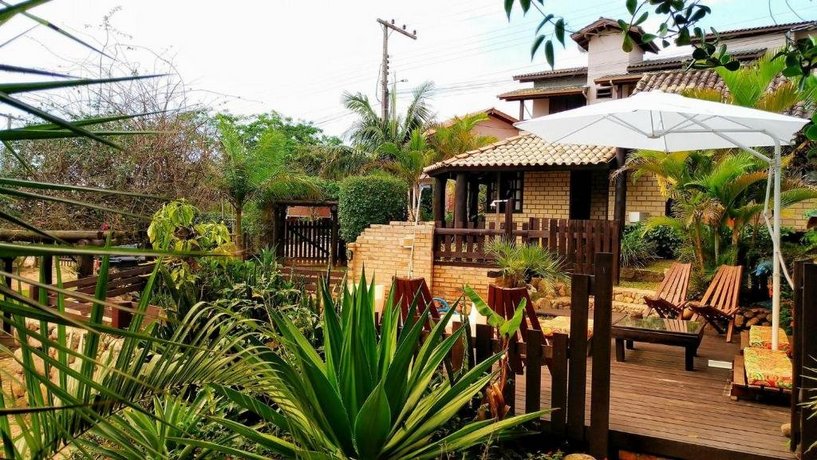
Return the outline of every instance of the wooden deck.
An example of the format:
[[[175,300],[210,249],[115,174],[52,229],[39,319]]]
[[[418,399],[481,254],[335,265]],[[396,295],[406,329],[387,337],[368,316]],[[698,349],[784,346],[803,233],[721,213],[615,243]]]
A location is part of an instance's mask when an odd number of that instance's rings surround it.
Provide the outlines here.
[[[695,370],[691,372],[684,371],[684,348],[636,342],[634,350],[626,350],[626,362],[616,362],[612,345],[610,436],[611,448],[621,449],[679,459],[794,459],[788,448],[788,439],[780,433],[781,424],[789,422],[789,407],[742,401],[732,401],[729,396],[729,382],[732,370],[709,367],[708,360],[731,361],[738,352],[738,343],[727,343],[711,329],[707,328],[695,362]],[[542,399],[544,408],[550,405],[550,374],[543,368]],[[524,407],[524,378],[517,378],[516,408]],[[588,375],[587,417],[586,422],[589,426],[590,380]]]

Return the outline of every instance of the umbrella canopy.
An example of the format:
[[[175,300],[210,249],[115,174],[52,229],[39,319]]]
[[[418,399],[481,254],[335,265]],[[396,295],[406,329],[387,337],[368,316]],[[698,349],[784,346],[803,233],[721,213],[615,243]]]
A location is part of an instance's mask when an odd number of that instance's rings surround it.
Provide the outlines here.
[[[795,135],[809,120],[755,109],[702,100],[657,91],[638,93],[632,97],[594,104],[517,123],[516,127],[534,134],[551,143],[605,146],[670,152],[706,149],[741,148],[769,163],[769,183],[764,213],[773,243],[773,295],[772,348],[777,350],[780,313],[780,289],[782,258],[780,239],[781,231],[781,145],[791,143]],[[751,147],[774,146],[774,153],[771,157]],[[769,195],[773,188],[773,213],[769,213]]]
[[[749,108],[690,98],[659,91],[652,91],[637,94],[631,97],[598,103],[517,123],[516,127],[535,134],[548,142],[568,144],[613,146],[617,147],[671,152],[704,149],[733,148],[743,146],[773,146],[777,142],[787,145],[808,120]]]

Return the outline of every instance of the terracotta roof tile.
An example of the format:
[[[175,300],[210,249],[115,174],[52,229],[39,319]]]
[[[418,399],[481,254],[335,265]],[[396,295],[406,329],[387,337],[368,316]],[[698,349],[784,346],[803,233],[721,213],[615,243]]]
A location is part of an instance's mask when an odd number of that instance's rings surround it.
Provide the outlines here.
[[[572,68],[567,68],[543,71],[517,75],[513,76],[513,79],[521,82],[545,79],[573,76],[587,75],[587,67],[574,67]]]
[[[656,90],[674,93],[681,93],[688,89],[698,88],[715,89],[728,96],[728,90],[719,75],[714,70],[700,70],[696,71],[672,70],[645,74],[637,84],[634,93]],[[785,114],[801,117],[805,116],[808,112],[806,104],[801,102]],[[786,77],[779,75],[770,86],[771,91],[789,81]]]
[[[513,100],[523,98],[527,98],[539,96],[544,97],[563,95],[582,94],[583,88],[579,86],[564,86],[560,87],[544,87],[524,88],[503,93],[496,96],[500,99],[507,100]]]
[[[537,136],[528,133],[524,133],[498,142],[474,151],[467,152],[449,159],[434,164],[425,168],[424,172],[430,175],[447,170],[463,168],[486,167],[525,167],[594,165],[605,164],[615,157],[615,149],[611,147],[579,146],[547,143]]]

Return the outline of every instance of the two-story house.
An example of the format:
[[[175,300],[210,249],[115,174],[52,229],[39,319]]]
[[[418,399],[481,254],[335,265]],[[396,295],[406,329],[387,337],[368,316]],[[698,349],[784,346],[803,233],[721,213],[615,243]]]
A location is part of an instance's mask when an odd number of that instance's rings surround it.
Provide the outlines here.
[[[449,180],[459,181],[459,196],[455,197],[455,224],[464,225],[496,210],[489,204],[510,194],[514,196],[514,222],[527,222],[529,218],[604,219],[632,222],[669,212],[667,200],[661,193],[655,177],[643,176],[637,180],[611,180],[611,174],[624,162],[626,152],[612,148],[551,145],[530,134],[522,134],[429,166],[426,171],[439,187]],[[639,45],[629,52],[621,50],[621,31],[615,20],[600,18],[570,36],[586,52],[587,66],[552,70],[513,76],[514,80],[533,85],[498,95],[500,100],[519,102],[519,119],[542,116],[600,101],[627,97],[639,91],[659,90],[677,92],[696,87],[723,88],[723,83],[713,70],[686,70],[690,55],[660,57],[655,45]],[[782,47],[788,33],[796,38],[817,33],[817,20],[749,28],[720,32],[720,38],[738,60],[748,62]],[[807,223],[806,210],[817,208],[817,203],[806,202],[785,211],[784,225],[803,229]],[[438,198],[434,220],[442,221],[443,207]],[[640,43],[641,29],[632,30],[635,43]]]

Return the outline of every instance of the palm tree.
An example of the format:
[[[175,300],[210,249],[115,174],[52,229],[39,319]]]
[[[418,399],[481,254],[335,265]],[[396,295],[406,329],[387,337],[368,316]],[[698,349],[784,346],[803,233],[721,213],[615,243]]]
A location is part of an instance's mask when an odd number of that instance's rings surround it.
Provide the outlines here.
[[[384,168],[391,173],[405,181],[408,185],[407,198],[409,220],[416,221],[419,216],[419,205],[421,197],[421,190],[420,177],[425,167],[429,165],[435,153],[429,146],[424,132],[420,129],[415,129],[411,134],[410,139],[404,145],[384,144],[380,150],[389,160],[384,163]]]
[[[358,119],[349,130],[349,135],[353,145],[378,157],[380,149],[384,144],[405,145],[410,139],[413,131],[425,128],[433,118],[433,113],[428,103],[428,99],[433,87],[432,82],[425,82],[413,91],[412,99],[404,113],[398,114],[396,102],[396,91],[391,91],[391,117],[384,119],[372,106],[369,98],[361,93],[351,94],[346,92],[343,97],[343,102],[346,108],[357,115]]]
[[[449,121],[433,128],[429,133],[429,142],[436,153],[434,161],[441,161],[463,153],[481,148],[497,141],[495,137],[475,134],[474,130],[478,124],[488,120],[488,115],[483,112],[479,112],[461,117],[456,117]]]
[[[221,118],[218,124],[222,147],[221,163],[217,172],[216,182],[235,211],[235,224],[234,229],[236,246],[240,252],[245,249],[243,238],[242,223],[244,206],[252,199],[260,196],[265,204],[294,195],[318,196],[322,193],[309,177],[287,166],[286,136],[273,126],[262,132],[256,145],[250,149],[241,137],[233,122],[225,118]]]

